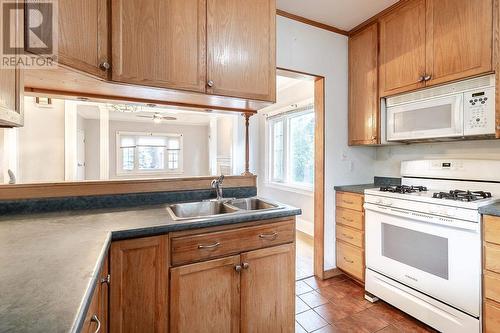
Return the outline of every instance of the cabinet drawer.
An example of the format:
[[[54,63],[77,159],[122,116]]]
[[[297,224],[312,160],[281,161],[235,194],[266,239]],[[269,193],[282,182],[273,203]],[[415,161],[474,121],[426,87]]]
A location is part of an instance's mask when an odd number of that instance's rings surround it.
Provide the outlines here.
[[[99,286],[97,286],[94,291],[93,296],[86,315],[82,328],[82,333],[91,333],[97,331],[98,324],[97,320],[101,321],[103,318],[98,318],[99,312]],[[101,326],[101,333],[103,329]]]
[[[500,303],[500,274],[495,273],[487,271],[485,271],[484,274],[484,293],[485,297],[491,300],[493,300]]]
[[[495,303],[490,301],[484,301],[484,333],[500,333],[500,304]]]
[[[338,241],[337,244],[337,252],[336,259],[338,268],[339,268],[358,279],[364,282],[364,251],[351,245]]]
[[[339,225],[337,225],[336,228],[336,238],[351,244],[358,247],[363,248],[364,246],[364,235],[362,231],[357,230]]]
[[[337,206],[336,211],[336,223],[351,227],[360,230],[364,230],[364,214],[361,212],[343,208]]]
[[[486,244],[484,245],[485,263],[485,269],[498,273],[500,273],[500,245]]]
[[[188,263],[201,261],[256,249],[294,242],[295,234],[295,224],[294,220],[270,224],[222,231],[181,237],[173,238],[171,242],[172,264],[174,266]]]
[[[361,195],[343,192],[337,192],[336,197],[336,206],[337,206],[362,212],[363,210],[363,196]]]
[[[484,216],[484,237],[485,241],[492,243],[499,244],[500,246],[500,217],[486,216]]]

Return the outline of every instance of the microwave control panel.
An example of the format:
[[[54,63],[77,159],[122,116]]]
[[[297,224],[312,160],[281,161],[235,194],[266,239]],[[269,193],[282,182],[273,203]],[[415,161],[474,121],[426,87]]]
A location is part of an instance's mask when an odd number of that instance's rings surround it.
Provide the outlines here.
[[[464,136],[495,134],[495,89],[492,87],[464,93]]]

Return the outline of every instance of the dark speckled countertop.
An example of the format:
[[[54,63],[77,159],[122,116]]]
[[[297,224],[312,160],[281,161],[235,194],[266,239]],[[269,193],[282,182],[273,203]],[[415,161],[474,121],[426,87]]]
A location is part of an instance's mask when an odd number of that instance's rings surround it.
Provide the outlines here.
[[[111,240],[156,235],[175,231],[219,225],[224,225],[296,215],[300,214],[300,209],[287,206],[279,210],[265,211],[223,216],[207,220],[176,221],[172,220],[166,210],[166,204],[125,209],[110,209],[57,213],[45,213],[34,215],[16,215],[0,218],[0,332],[78,332],[82,324],[97,277],[98,271],[107,252]]]
[[[360,194],[364,194],[365,189],[377,188],[377,187],[393,185],[401,185],[401,178],[385,177],[380,177],[376,176],[373,183],[367,184],[353,185],[349,185],[335,186],[333,190],[337,191],[355,193]]]
[[[479,208],[479,212],[484,215],[487,215],[496,216],[500,217],[500,202],[497,202],[497,203],[486,206]]]

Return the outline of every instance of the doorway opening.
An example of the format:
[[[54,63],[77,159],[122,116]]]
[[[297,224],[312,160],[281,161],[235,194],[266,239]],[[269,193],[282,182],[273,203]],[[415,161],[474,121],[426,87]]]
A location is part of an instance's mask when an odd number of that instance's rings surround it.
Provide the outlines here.
[[[259,111],[260,145],[260,160],[259,195],[303,209],[302,215],[297,217],[296,244],[296,281],[315,276],[323,280],[324,276],[323,259],[324,183],[324,78],[317,76],[279,68],[277,72],[277,103]]]

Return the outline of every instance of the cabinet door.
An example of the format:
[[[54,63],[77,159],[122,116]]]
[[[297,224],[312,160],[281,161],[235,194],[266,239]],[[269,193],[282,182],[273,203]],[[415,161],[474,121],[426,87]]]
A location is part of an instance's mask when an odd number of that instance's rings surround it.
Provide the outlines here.
[[[255,251],[242,254],[241,259],[244,267],[241,277],[241,332],[294,332],[295,300],[295,262],[294,258],[295,248],[294,243]]]
[[[22,69],[10,69],[2,68],[0,71],[0,126],[13,127],[23,126],[24,121],[23,114],[23,103],[24,87],[22,83]]]
[[[179,267],[171,269],[170,318],[170,332],[182,333],[187,332],[239,332],[240,318],[240,273],[234,268],[240,265],[240,255]]]
[[[166,332],[168,320],[168,235],[128,240],[114,242],[111,244],[110,265],[111,269],[110,326],[110,332]]]
[[[116,81],[176,89],[205,92],[206,76],[206,0],[143,0],[139,1],[121,0],[112,0],[112,52],[113,58],[112,79]]]
[[[92,297],[82,328],[82,333],[95,333],[93,332],[108,333],[108,285],[105,281],[109,271],[108,259],[107,256],[101,268],[98,280],[96,283]]]
[[[492,23],[493,16],[492,11],[493,5],[491,0],[427,0],[427,49],[426,60],[427,64],[426,73],[432,77],[426,84],[436,84],[468,77],[492,71]]]
[[[276,93],[276,61],[275,57],[276,11],[275,0],[207,0],[207,64],[208,68],[207,79],[209,83],[207,91],[212,94],[262,100],[275,101]]]
[[[378,140],[379,124],[378,73],[378,26],[376,22],[355,35],[350,37],[349,42],[349,145],[376,144]]]
[[[108,281],[109,273],[109,259],[110,258],[106,257],[101,269],[98,283],[99,283],[98,287],[99,297],[99,308],[98,313],[99,313],[98,317],[101,323],[101,328],[100,333],[108,333],[109,317],[109,279]]]
[[[108,74],[104,64],[109,63],[108,50],[108,21],[107,17],[108,11],[106,0],[65,0],[58,2],[58,14],[59,26],[58,39],[59,63],[81,71],[105,78]]]
[[[419,88],[425,85],[423,78],[425,75],[425,26],[426,21],[425,4],[425,0],[413,0],[380,19],[380,96],[385,96],[403,92]]]

